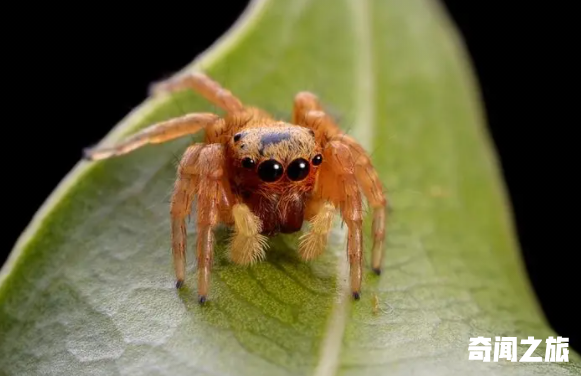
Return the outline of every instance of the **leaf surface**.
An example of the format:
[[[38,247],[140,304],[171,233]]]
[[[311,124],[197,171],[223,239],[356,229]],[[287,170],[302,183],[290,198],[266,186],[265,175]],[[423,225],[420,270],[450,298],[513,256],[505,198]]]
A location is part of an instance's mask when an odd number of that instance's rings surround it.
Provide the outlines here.
[[[175,291],[170,246],[169,202],[177,161],[192,138],[140,149],[124,157],[96,163],[80,162],[44,205],[21,238],[0,273],[0,374],[13,375],[390,375],[580,375],[579,357],[571,350],[569,363],[469,362],[468,338],[504,336],[546,338],[555,334],[547,324],[535,302],[520,259],[503,186],[484,125],[474,80],[457,34],[438,3],[425,0],[301,0],[289,1],[255,0],[236,27],[187,69],[202,69],[245,101],[289,118],[294,94],[302,90],[315,91],[343,126],[369,150],[386,188],[392,209],[389,216],[384,274],[379,278],[366,271],[361,302],[352,302],[345,288],[345,230],[338,225],[331,237],[328,253],[314,263],[301,263],[296,255],[296,236],[274,238],[267,261],[248,269],[228,263],[224,250],[225,231],[220,230],[209,304],[204,308],[197,305],[194,251],[189,248],[189,272],[185,291]],[[156,121],[190,112],[217,110],[195,93],[184,92],[168,97],[149,99],[119,124],[103,142],[110,143]],[[369,220],[365,240],[367,261],[371,242]],[[189,245],[195,244],[195,225],[189,224]],[[544,343],[532,354],[544,358]],[[519,359],[529,346],[520,345]]]

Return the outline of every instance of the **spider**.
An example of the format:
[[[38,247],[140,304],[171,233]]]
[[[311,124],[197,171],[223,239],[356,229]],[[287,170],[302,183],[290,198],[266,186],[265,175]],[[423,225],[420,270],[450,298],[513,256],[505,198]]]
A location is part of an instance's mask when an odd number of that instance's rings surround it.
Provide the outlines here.
[[[303,90],[295,95],[291,122],[279,121],[260,108],[245,105],[233,94],[204,73],[194,72],[154,83],[149,91],[153,95],[191,89],[226,112],[223,118],[213,113],[191,113],[152,125],[110,147],[84,149],[84,158],[94,161],[120,156],[146,145],[160,143],[205,130],[204,143],[194,143],[185,150],[178,167],[170,206],[172,254],[177,288],[183,287],[186,264],[186,219],[190,213],[193,201],[197,199],[197,221],[198,301],[204,304],[209,292],[215,237],[214,230],[221,222],[232,229],[228,254],[231,262],[241,265],[249,265],[264,259],[268,245],[268,237],[280,233],[293,233],[301,230],[304,221],[310,222],[310,229],[299,237],[298,253],[303,260],[311,260],[323,253],[337,210],[348,229],[347,252],[350,269],[350,285],[352,296],[357,301],[360,297],[362,275],[363,225],[362,192],[373,210],[373,231],[372,269],[378,276],[381,272],[387,203],[380,181],[367,153],[357,141],[344,133],[325,111],[315,94]]]

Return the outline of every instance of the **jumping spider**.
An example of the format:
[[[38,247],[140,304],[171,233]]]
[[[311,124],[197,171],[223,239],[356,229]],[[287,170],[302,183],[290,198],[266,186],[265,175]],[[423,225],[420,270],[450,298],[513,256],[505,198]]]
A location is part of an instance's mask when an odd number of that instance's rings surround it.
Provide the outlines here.
[[[383,252],[386,201],[381,184],[366,152],[353,138],[343,133],[322,107],[316,96],[309,92],[299,92],[295,97],[291,123],[277,120],[263,110],[245,105],[235,96],[203,73],[191,73],[152,85],[152,94],[167,93],[187,89],[193,89],[226,112],[224,118],[212,113],[192,113],[155,124],[110,147],[85,149],[85,159],[99,160],[125,154],[145,145],[164,142],[205,130],[205,141],[188,146],[179,165],[171,202],[171,241],[177,289],[184,284],[186,259],[186,218],[190,213],[193,199],[197,197],[197,246],[199,303],[205,303],[208,294],[213,257],[214,229],[220,222],[234,228],[228,250],[231,261],[244,266],[264,259],[268,236],[278,233],[293,233],[300,230],[304,220],[311,222],[311,229],[301,236],[298,252],[302,259],[309,260],[319,256],[324,250],[337,208],[348,229],[347,253],[350,265],[350,285],[353,298],[359,300],[362,276],[362,191],[374,212],[372,270],[380,275]]]

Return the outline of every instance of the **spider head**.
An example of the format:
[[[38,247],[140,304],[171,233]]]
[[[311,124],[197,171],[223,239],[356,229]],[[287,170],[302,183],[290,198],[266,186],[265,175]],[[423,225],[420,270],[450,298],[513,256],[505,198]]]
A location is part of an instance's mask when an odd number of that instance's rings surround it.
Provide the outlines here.
[[[247,128],[237,133],[232,137],[230,145],[235,165],[242,184],[250,188],[259,186],[263,188],[282,189],[288,188],[295,189],[299,187],[307,191],[314,183],[317,170],[322,162],[321,148],[316,139],[312,130],[302,127],[285,123],[277,123],[269,126]]]

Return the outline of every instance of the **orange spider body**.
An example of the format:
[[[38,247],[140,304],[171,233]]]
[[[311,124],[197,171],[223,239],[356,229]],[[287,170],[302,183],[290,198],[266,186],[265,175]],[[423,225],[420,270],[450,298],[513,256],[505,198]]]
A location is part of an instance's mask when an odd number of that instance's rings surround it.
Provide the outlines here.
[[[362,254],[363,248],[362,227],[363,215],[361,191],[373,209],[373,271],[380,274],[383,252],[386,201],[381,184],[366,152],[354,139],[344,133],[322,109],[316,96],[306,91],[296,94],[291,122],[279,121],[260,109],[243,105],[240,100],[204,74],[194,73],[155,85],[155,92],[169,92],[189,88],[195,90],[227,112],[223,118],[211,113],[194,113],[153,125],[112,147],[86,150],[86,158],[94,160],[122,155],[147,144],[163,142],[202,130],[206,131],[204,142],[191,145],[185,152],[179,165],[170,211],[172,222],[172,249],[178,288],[182,286],[185,276],[186,234],[186,218],[191,211],[193,202],[197,200],[197,227],[198,290],[200,302],[205,302],[209,290],[211,267],[213,262],[214,228],[222,222],[233,229],[229,247],[230,260],[243,266],[264,259],[269,237],[278,233],[293,233],[301,230],[305,221],[310,222],[312,228],[301,236],[298,252],[302,259],[309,260],[318,256],[324,251],[337,209],[348,228],[347,252],[350,265],[350,280],[353,297],[359,300],[362,275]]]

